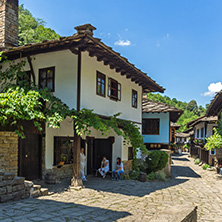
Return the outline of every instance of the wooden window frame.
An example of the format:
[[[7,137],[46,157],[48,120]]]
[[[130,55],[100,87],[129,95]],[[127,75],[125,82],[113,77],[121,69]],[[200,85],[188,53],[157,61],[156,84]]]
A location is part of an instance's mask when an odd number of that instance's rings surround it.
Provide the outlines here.
[[[42,79],[41,76],[41,72],[46,71],[46,78],[44,79],[46,82],[45,86],[44,87],[44,88],[49,88],[51,92],[55,92],[55,67],[49,67],[45,68],[39,69],[39,88],[42,88],[40,84]],[[51,89],[48,87],[47,86],[47,81],[50,80],[52,79],[53,83],[52,84],[52,89]],[[47,71],[50,70],[52,71],[52,77],[49,77],[48,79],[47,75]]]
[[[71,141],[72,140],[73,142],[71,143],[75,143],[74,142],[74,137],[66,137],[54,136],[54,153],[53,151],[54,155],[53,164],[54,166],[58,165],[61,160],[61,154],[62,156],[61,148],[59,148],[57,143],[55,143],[59,140],[67,141]],[[73,158],[73,147],[71,147],[71,152],[72,154],[69,155],[72,155],[72,159]],[[73,160],[72,163],[67,163],[67,159],[64,164],[66,165],[69,164],[73,164]],[[56,149],[60,149],[61,150],[56,150]],[[60,158],[58,156],[59,153]],[[64,154],[63,154],[64,156],[66,155]],[[57,159],[59,158],[59,160]]]
[[[100,96],[105,97],[106,95],[106,75],[98,71],[97,70],[96,81],[96,94]],[[100,82],[101,86],[104,85],[104,94],[102,94],[102,86],[101,88],[101,92],[99,92],[99,88],[98,86]],[[104,80],[104,84],[103,85],[102,81],[98,81],[99,78],[101,78],[101,80]]]
[[[143,118],[142,121],[143,122],[142,125],[142,134],[145,135],[160,135],[160,118]],[[157,132],[147,132],[151,130],[148,128],[149,123],[148,125],[148,121],[152,121],[150,120],[155,121],[159,122],[158,123],[158,128]],[[146,121],[145,125],[146,127],[146,131],[144,131],[144,122]]]
[[[113,100],[116,101],[121,101],[121,84],[116,80],[112,78],[108,78],[108,97]],[[117,95],[113,95],[111,94],[112,92],[113,89],[116,93],[115,94]],[[114,87],[112,87],[112,81],[114,85],[115,84],[117,85]]]
[[[133,108],[137,108],[138,100],[138,94],[136,90],[132,89],[132,106]]]

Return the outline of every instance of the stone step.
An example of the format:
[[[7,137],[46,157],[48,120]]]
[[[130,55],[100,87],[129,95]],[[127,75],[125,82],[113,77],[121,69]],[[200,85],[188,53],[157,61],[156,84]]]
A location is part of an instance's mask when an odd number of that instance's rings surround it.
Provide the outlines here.
[[[41,188],[40,191],[41,195],[43,196],[48,195],[48,188]]]
[[[41,186],[42,185],[33,185],[34,191],[35,191],[39,190],[40,192]]]

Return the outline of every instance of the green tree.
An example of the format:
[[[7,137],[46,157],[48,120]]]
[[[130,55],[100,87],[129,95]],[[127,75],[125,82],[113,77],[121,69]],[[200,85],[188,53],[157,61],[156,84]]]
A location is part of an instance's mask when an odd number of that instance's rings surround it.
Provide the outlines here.
[[[19,6],[19,31],[18,35],[19,39],[19,45],[22,45],[30,43],[36,43],[41,42],[44,40],[50,40],[57,39],[60,37],[54,30],[45,27],[45,21],[41,19],[33,17],[33,16],[30,11],[24,8],[24,5],[20,5],[22,6]]]

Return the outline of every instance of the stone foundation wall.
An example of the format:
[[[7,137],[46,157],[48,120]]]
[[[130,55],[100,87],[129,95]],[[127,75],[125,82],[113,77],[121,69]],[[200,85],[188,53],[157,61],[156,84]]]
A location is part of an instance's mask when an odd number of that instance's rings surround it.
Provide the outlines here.
[[[124,168],[124,172],[125,174],[129,174],[129,173],[132,169],[132,164],[133,160],[129,160],[127,161],[122,161],[123,163]]]
[[[16,175],[17,175],[18,169],[18,136],[13,132],[6,132],[2,131],[4,132],[0,132],[0,167],[1,171],[12,173]]]
[[[24,180],[26,178],[22,177],[18,177],[13,174],[0,172],[0,203],[5,202],[12,200],[17,200],[27,198],[29,198],[30,194],[31,187],[30,186],[26,186]]]
[[[46,174],[49,173],[49,174],[52,173],[56,175],[56,179],[58,180],[65,179],[71,179],[73,176],[73,164],[69,164],[65,165],[60,168],[55,167],[51,169],[44,169],[43,172],[43,179],[45,179]]]

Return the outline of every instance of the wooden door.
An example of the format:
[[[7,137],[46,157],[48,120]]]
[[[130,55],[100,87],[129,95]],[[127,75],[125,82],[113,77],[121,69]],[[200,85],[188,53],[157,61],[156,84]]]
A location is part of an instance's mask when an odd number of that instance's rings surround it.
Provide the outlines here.
[[[107,139],[95,139],[94,141],[93,158],[93,168],[95,169],[99,169],[101,165],[101,163],[103,156],[107,156],[106,157],[109,161],[110,169],[112,169],[112,150],[113,138],[109,138]]]
[[[25,177],[25,179],[30,180],[38,179],[41,178],[41,135],[32,133],[25,133],[26,138],[24,139],[19,139],[19,176]]]

